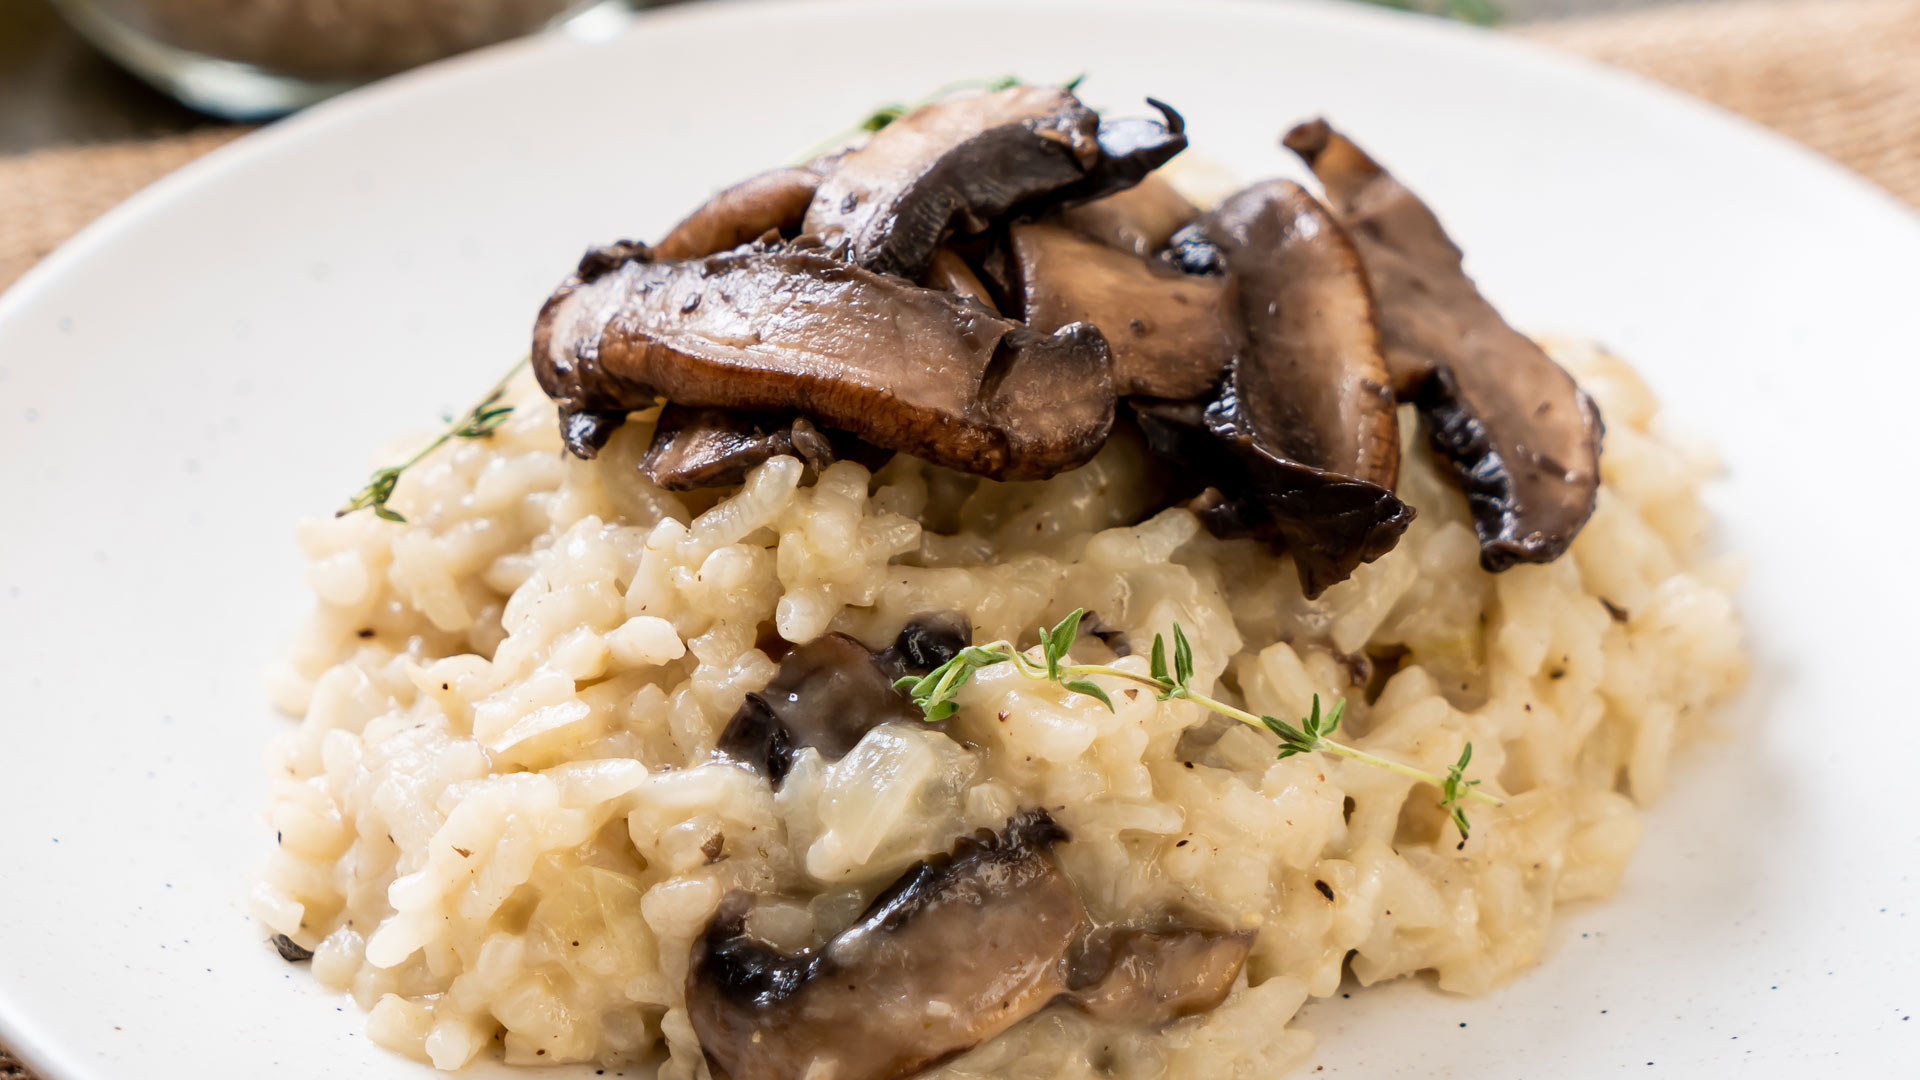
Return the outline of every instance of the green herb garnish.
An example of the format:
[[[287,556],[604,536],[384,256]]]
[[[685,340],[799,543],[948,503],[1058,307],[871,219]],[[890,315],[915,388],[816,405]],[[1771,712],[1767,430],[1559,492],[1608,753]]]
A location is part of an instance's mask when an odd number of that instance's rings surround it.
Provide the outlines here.
[[[1469,831],[1464,802],[1473,801],[1498,807],[1503,801],[1476,789],[1480,780],[1464,781],[1464,772],[1471,758],[1471,743],[1444,777],[1372,754],[1332,739],[1344,713],[1344,697],[1323,712],[1316,693],[1310,713],[1296,724],[1243,710],[1192,689],[1194,666],[1191,644],[1178,622],[1174,624],[1170,666],[1166,639],[1156,633],[1150,655],[1148,676],[1110,665],[1075,665],[1066,661],[1085,611],[1077,609],[1051,629],[1039,629],[1041,659],[1037,661],[1005,640],[966,648],[948,662],[925,675],[904,677],[894,684],[909,693],[930,722],[946,719],[957,711],[956,693],[982,668],[1009,663],[1024,677],[1057,683],[1070,691],[1097,699],[1113,711],[1111,697],[1088,676],[1106,676],[1154,688],[1159,700],[1184,699],[1230,718],[1270,732],[1279,738],[1278,758],[1323,751],[1385,769],[1441,790],[1442,800],[1464,843]]]
[[[514,406],[500,404],[512,379],[529,361],[524,357],[501,378],[484,398],[459,418],[445,417],[449,428],[401,464],[378,469],[371,476],[369,483],[334,515],[339,517],[364,508],[371,508],[377,517],[394,522],[405,522],[404,516],[390,507],[388,503],[402,474],[437,449],[454,439],[476,439],[490,437],[514,410]]]
[[[1468,835],[1468,822],[1461,802],[1466,798],[1475,794],[1471,789],[1480,784],[1481,780],[1463,781],[1463,774],[1472,757],[1472,744],[1469,740],[1465,745],[1459,760],[1449,767],[1448,774],[1441,786],[1443,795],[1440,806],[1449,810],[1451,818],[1458,830],[1463,845]]]
[[[1499,7],[1490,0],[1364,0],[1370,3],[1399,10],[1438,15],[1481,26],[1495,25],[1504,18],[1504,14]]]

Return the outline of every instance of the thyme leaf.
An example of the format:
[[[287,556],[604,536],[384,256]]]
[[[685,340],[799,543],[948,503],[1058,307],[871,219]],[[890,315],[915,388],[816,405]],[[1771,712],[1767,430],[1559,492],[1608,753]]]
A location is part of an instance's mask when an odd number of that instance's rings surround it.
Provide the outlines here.
[[[1459,759],[1449,767],[1448,774],[1443,783],[1441,805],[1446,808],[1460,835],[1463,847],[1469,833],[1468,822],[1461,802],[1472,793],[1471,789],[1480,784],[1480,780],[1465,781],[1463,777],[1472,755],[1472,744],[1469,740],[1465,745]]]

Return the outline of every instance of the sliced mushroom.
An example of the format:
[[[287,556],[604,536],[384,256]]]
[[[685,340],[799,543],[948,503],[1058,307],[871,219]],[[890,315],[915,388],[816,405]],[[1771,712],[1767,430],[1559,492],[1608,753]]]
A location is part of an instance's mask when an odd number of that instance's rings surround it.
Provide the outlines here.
[[[1294,460],[1391,490],[1398,475],[1399,439],[1395,401],[1389,389],[1367,279],[1351,240],[1322,204],[1295,183],[1278,180],[1253,185],[1230,198],[1206,219],[1209,238],[1222,250],[1248,343],[1236,385],[1248,430],[1266,446]]]
[[[1205,220],[1205,243],[1227,271],[1223,280],[1228,281],[1245,343],[1231,364],[1221,392],[1210,402],[1135,402],[1135,413],[1155,450],[1191,466],[1215,485],[1194,507],[1211,530],[1222,535],[1248,534],[1283,543],[1292,554],[1305,592],[1313,597],[1392,548],[1414,515],[1393,493],[1398,471],[1398,426],[1378,346],[1367,282],[1351,243],[1321,205],[1297,185],[1273,180],[1239,192]]]
[[[1100,153],[1083,179],[1045,195],[1045,205],[1056,207],[1068,207],[1104,198],[1134,186],[1187,147],[1183,117],[1170,106],[1154,98],[1147,98],[1147,103],[1162,114],[1160,120],[1132,117],[1100,121],[1097,137]],[[1040,208],[1028,205],[1027,212],[1037,213]]]
[[[1093,639],[1116,658],[1120,658],[1132,655],[1131,645],[1125,632],[1108,625],[1099,615],[1097,611],[1088,610],[1078,629],[1081,637]]]
[[[1144,258],[1153,256],[1166,248],[1174,234],[1198,216],[1196,208],[1164,179],[1156,174],[1148,174],[1135,186],[1105,197],[1066,209],[1059,216],[1060,223],[1109,247]]]
[[[950,247],[943,247],[935,251],[921,282],[927,287],[952,293],[976,301],[991,310],[995,309],[994,301],[989,291],[965,260]]]
[[[1495,573],[1519,562],[1547,562],[1563,553],[1592,513],[1597,495],[1603,425],[1593,401],[1538,346],[1507,324],[1464,273],[1461,254],[1428,207],[1349,140],[1318,120],[1294,128],[1283,140],[1320,176],[1336,213],[1354,237],[1376,296],[1384,353],[1396,390],[1414,400],[1430,423],[1433,447],[1448,460],[1469,502],[1481,546],[1481,565]]]
[[[715,751],[716,757],[763,771],[777,786],[790,771],[795,753],[804,747],[815,747],[829,762],[845,756],[871,728],[890,721],[922,721],[922,715],[909,698],[892,687],[893,676],[876,662],[875,655],[857,640],[843,634],[830,633],[792,649],[782,661],[776,675],[762,692],[749,693],[722,733]]]
[[[889,647],[876,655],[876,661],[893,681],[908,675],[923,676],[947,663],[972,644],[971,620],[962,612],[921,614],[906,624]]]
[[[1098,117],[1066,90],[1048,87],[1015,87],[979,96],[945,100],[915,109],[876,132],[866,144],[846,154],[821,184],[806,214],[804,229],[831,245],[846,240],[854,263],[879,271],[917,279],[936,248],[953,232],[977,233],[1015,206],[1083,179],[1100,156]]]
[[[1073,964],[1071,995],[1073,1002],[1096,1018],[1151,1027],[1213,1009],[1228,996],[1249,955],[1256,934],[1250,930],[1232,932],[1189,928],[1169,931],[1111,930],[1090,935],[1084,950]]]
[[[980,96],[945,100],[918,108],[876,132],[867,144],[846,154],[823,181],[807,211],[804,227],[830,245],[846,242],[851,261],[871,269],[918,279],[938,246],[951,236],[977,234],[1007,216],[1035,216],[1048,210],[1100,199],[1133,186],[1187,146],[1182,119],[1171,107],[1148,98],[1163,119],[1125,118],[1103,122],[1067,90],[1042,87],[1016,87]]]
[[[812,167],[770,169],[719,192],[674,227],[653,249],[656,259],[678,259],[702,256],[732,249],[772,231],[791,233],[797,230],[821,181],[821,174]]]
[[[1067,955],[1086,918],[1078,897],[1049,851],[1067,836],[1044,812],[1035,810],[1014,819],[1000,835],[962,842],[953,854],[919,863],[877,899],[855,924],[818,950],[791,956],[746,935],[745,918],[753,899],[745,893],[731,894],[693,950],[686,991],[688,1015],[715,1080],[898,1080],[993,1037],[1045,1006],[1066,989]]]
[[[890,455],[846,432],[818,428],[806,418],[789,414],[749,412],[668,404],[661,413],[649,450],[638,465],[643,475],[660,488],[678,491],[742,483],[750,470],[774,456],[797,456],[812,473],[840,459],[853,460],[875,469]]]
[[[1193,222],[1176,230],[1169,239],[1167,248],[1160,256],[1183,273],[1194,275],[1218,275],[1226,272],[1224,255],[1216,244],[1208,238],[1205,223]]]
[[[971,642],[971,626],[964,615],[950,613],[920,616],[906,625],[890,647],[876,654],[850,636],[833,632],[788,650],[771,682],[762,691],[749,693],[719,738],[714,756],[764,773],[777,788],[791,769],[795,755],[803,748],[814,747],[827,761],[836,761],[852,750],[870,729],[893,720],[924,724],[924,713],[893,682],[906,675],[923,675],[951,659]]]
[[[550,297],[536,324],[532,353],[540,385],[560,408],[569,450],[590,458],[628,410],[650,406],[658,396],[689,406],[795,412],[889,450],[910,453],[944,466],[1000,479],[1040,479],[1086,462],[1103,444],[1114,418],[1109,352],[1097,329],[1077,324],[1043,336],[956,296],[850,266],[816,247],[742,248],[730,253],[674,262],[654,262],[641,244],[588,253],[579,273]]]
[[[1212,482],[1191,505],[1207,529],[1219,536],[1253,536],[1283,545],[1293,557],[1305,594],[1312,598],[1350,575],[1357,566],[1389,552],[1413,519],[1414,511],[1387,488],[1309,466],[1278,454],[1254,435],[1245,418],[1235,364],[1219,397],[1213,403],[1134,400],[1130,403],[1140,427],[1154,450]]]
[[[1113,355],[1113,380],[1117,394],[1179,399],[1203,396],[1217,386],[1235,347],[1225,308],[1225,278],[1188,276],[1157,267],[1137,256],[1111,248],[1056,224],[1017,224],[1008,233],[1027,322],[1035,331],[1048,332],[1081,321],[1099,327]]]

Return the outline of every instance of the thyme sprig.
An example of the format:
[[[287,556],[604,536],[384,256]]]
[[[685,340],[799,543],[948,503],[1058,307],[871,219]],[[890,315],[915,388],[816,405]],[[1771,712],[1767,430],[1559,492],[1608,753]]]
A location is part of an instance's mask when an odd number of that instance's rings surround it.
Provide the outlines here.
[[[1471,759],[1471,743],[1443,776],[1364,751],[1333,739],[1345,711],[1344,697],[1323,712],[1316,693],[1310,713],[1295,723],[1237,708],[1193,688],[1194,664],[1191,643],[1178,623],[1173,625],[1171,655],[1165,638],[1157,633],[1150,654],[1148,675],[1110,665],[1071,664],[1066,661],[1085,611],[1078,608],[1051,629],[1041,628],[1038,661],[1006,639],[964,649],[951,660],[923,676],[907,676],[894,685],[908,692],[930,722],[946,719],[957,711],[956,695],[983,668],[1009,663],[1026,678],[1057,683],[1070,691],[1092,697],[1113,710],[1112,699],[1090,676],[1115,678],[1153,688],[1159,700],[1185,699],[1226,717],[1273,733],[1279,740],[1277,756],[1282,759],[1299,754],[1329,753],[1381,768],[1441,790],[1441,802],[1465,842],[1469,829],[1464,803],[1471,801],[1497,807],[1504,805],[1500,799],[1477,790],[1480,780],[1465,781],[1464,772]]]
[[[361,509],[371,508],[376,516],[388,521],[405,522],[405,517],[388,505],[401,474],[453,439],[477,439],[490,437],[506,420],[515,406],[501,403],[510,382],[529,361],[523,356],[493,387],[487,395],[459,418],[444,417],[448,428],[404,462],[375,470],[366,486],[335,513],[336,518]]]
[[[1482,780],[1463,781],[1463,774],[1472,757],[1472,744],[1469,740],[1465,745],[1459,759],[1449,767],[1448,774],[1441,786],[1442,790],[1441,806],[1449,810],[1449,814],[1464,842],[1468,835],[1468,823],[1462,801],[1468,797],[1476,795],[1471,789],[1480,784]]]

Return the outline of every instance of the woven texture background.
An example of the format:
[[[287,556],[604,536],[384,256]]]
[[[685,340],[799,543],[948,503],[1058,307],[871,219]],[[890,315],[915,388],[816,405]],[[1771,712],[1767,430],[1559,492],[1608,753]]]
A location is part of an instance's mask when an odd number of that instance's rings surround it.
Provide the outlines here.
[[[1539,24],[1524,28],[1524,36],[1639,73],[1742,114],[1791,137],[1857,171],[1916,207],[1920,207],[1920,0],[1739,0],[1593,19]]]
[[[1916,207],[1920,207],[1920,0],[1727,0],[1684,7],[1528,26],[1519,32],[1538,41],[1623,67],[1748,116],[1858,171]],[[248,130],[234,126],[145,141],[58,149],[0,159],[0,289],[83,226],[153,180]],[[0,1048],[0,1080],[34,1079]]]

